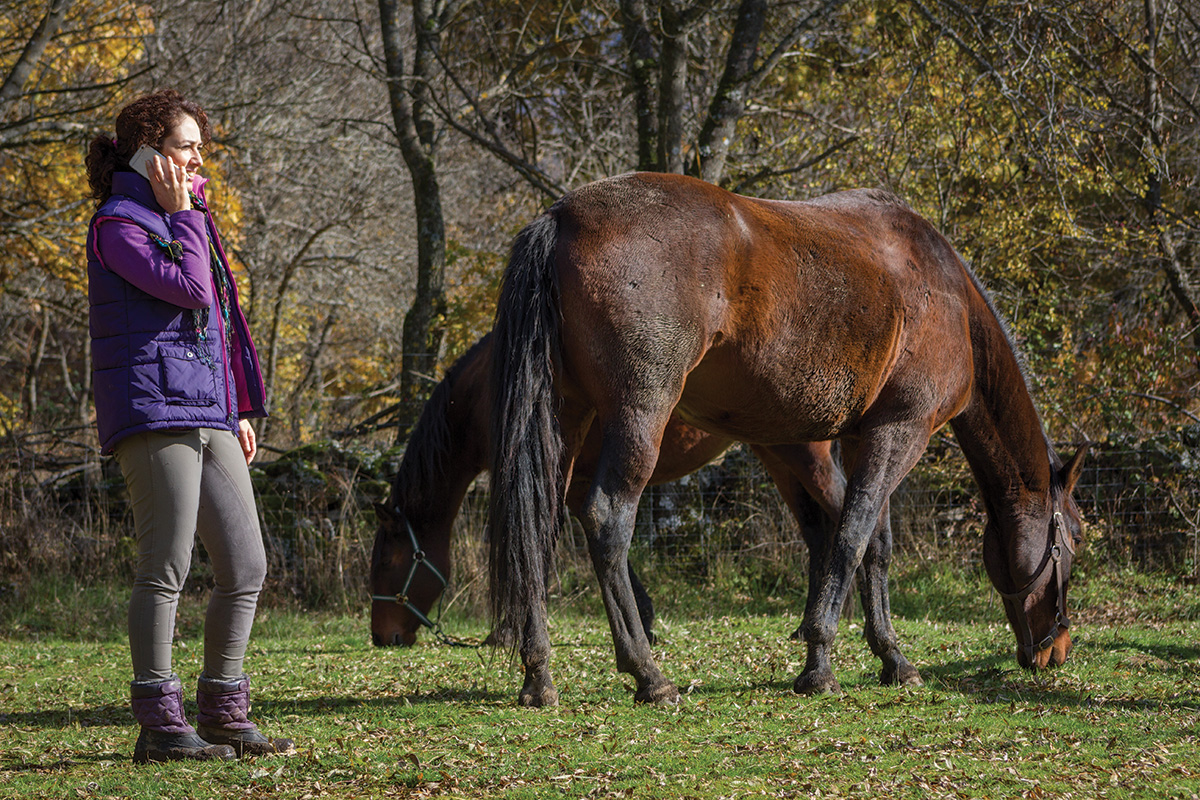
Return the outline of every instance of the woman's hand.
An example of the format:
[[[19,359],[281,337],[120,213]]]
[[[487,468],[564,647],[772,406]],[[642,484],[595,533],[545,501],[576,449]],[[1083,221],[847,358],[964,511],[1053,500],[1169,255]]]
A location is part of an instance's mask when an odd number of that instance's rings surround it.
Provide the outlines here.
[[[247,465],[249,465],[255,457],[257,450],[256,436],[248,420],[242,419],[239,424],[238,438],[244,453]]]
[[[155,157],[148,161],[149,180],[156,200],[167,213],[174,213],[191,208],[189,192],[191,186],[185,168],[164,157]]]

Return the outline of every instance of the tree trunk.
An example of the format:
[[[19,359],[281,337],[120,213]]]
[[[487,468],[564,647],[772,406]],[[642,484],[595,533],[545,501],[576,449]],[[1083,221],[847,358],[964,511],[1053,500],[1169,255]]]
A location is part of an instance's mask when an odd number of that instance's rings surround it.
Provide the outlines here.
[[[78,419],[81,426],[86,427],[90,424],[91,394],[92,375],[91,364],[91,337],[85,333],[83,340],[83,349],[81,385],[78,400]]]
[[[275,407],[275,402],[279,354],[281,343],[282,318],[291,284],[304,258],[312,247],[335,224],[331,222],[314,231],[310,231],[309,236],[285,266],[277,289],[272,307],[270,327],[267,340],[266,357],[263,361],[265,395],[268,409]],[[266,440],[269,429],[273,427],[269,417],[259,423],[259,439]]]
[[[646,10],[644,0],[620,0],[624,36],[627,44],[630,83],[635,103],[637,138],[637,169],[644,171],[658,171],[658,116],[655,103],[655,75],[659,64],[653,40],[646,23]]]
[[[662,10],[664,37],[663,35],[659,92],[658,127],[659,134],[657,159],[659,171],[673,173],[684,172],[683,153],[684,122],[683,117],[686,89],[688,32],[667,5]]]
[[[737,123],[745,111],[748,88],[748,80],[753,73],[759,42],[764,25],[767,8],[766,0],[743,0],[727,54],[725,67],[712,100],[698,140],[699,160],[699,177],[712,183],[718,183],[723,175],[731,141],[735,135]]]
[[[72,3],[67,0],[51,0],[45,15],[26,44],[22,52],[0,88],[0,122],[7,117],[10,109],[21,95],[25,84],[49,43],[56,33]]]
[[[322,359],[328,345],[330,336],[339,319],[339,309],[334,305],[323,321],[314,320],[310,328],[305,354],[306,368],[304,374],[296,384],[289,402],[289,415],[291,419],[292,435],[295,441],[302,441],[304,425],[314,427],[319,422],[324,401],[324,372],[322,366]]]
[[[37,345],[32,355],[28,366],[25,393],[27,406],[26,419],[34,420],[40,402],[38,377],[45,356],[50,330],[50,310],[48,305],[43,305],[42,309],[41,324]]]
[[[406,74],[397,0],[379,0],[389,102],[397,138],[411,178],[416,214],[418,247],[417,280],[413,301],[405,316],[403,332],[397,441],[404,441],[419,412],[427,380],[434,374],[443,337],[441,321],[446,305],[444,286],[445,250],[445,229],[436,162],[437,129],[430,94],[430,84],[436,69],[442,14],[447,13],[444,5],[433,0],[414,0],[412,21],[416,39],[412,75]]]
[[[1162,211],[1163,184],[1169,174],[1169,167],[1162,132],[1164,121],[1163,103],[1157,68],[1157,48],[1160,32],[1156,0],[1144,0],[1146,24],[1146,45],[1144,71],[1147,127],[1147,150],[1152,159],[1143,202],[1161,254],[1166,279],[1173,295],[1191,324],[1193,344],[1197,351],[1196,362],[1200,367],[1200,306],[1176,247],[1172,233]]]

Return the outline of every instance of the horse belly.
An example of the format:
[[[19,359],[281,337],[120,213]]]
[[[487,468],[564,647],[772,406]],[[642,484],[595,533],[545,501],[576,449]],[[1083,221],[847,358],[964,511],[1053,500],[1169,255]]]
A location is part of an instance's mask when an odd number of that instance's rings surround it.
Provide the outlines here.
[[[869,402],[870,390],[848,367],[833,365],[817,368],[810,362],[796,364],[793,370],[756,371],[738,364],[726,354],[711,352],[688,376],[677,411],[688,422],[707,431],[748,443],[773,444],[829,440],[841,435],[858,419]]]
[[[904,315],[899,296],[885,291],[872,298],[874,302],[862,302],[863,293],[856,294],[854,302],[838,301],[830,292],[819,298],[798,291],[789,302],[778,303],[768,315],[742,315],[759,321],[718,340],[687,377],[680,405],[682,415],[699,427],[750,443],[774,444],[829,440],[850,432],[891,380],[905,337]]]

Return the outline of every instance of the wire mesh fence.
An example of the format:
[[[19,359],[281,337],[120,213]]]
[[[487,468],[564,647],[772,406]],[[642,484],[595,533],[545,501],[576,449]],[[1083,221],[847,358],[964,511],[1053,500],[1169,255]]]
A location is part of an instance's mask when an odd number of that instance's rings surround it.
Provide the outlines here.
[[[267,597],[314,607],[359,608],[367,595],[367,571],[375,527],[373,502],[385,500],[401,451],[327,443],[296,449],[254,469],[271,566]],[[1112,563],[1200,578],[1200,482],[1196,468],[1200,425],[1143,438],[1115,437],[1093,446],[1075,494],[1087,525],[1086,538],[1095,558]],[[703,575],[721,558],[729,569],[774,569],[781,574],[803,572],[807,559],[800,526],[761,465],[747,448],[735,447],[714,463],[674,483],[648,488],[640,505],[634,536],[640,551],[663,554],[655,567]],[[128,572],[133,559],[132,524],[118,472],[108,459],[85,470],[53,462],[54,479],[27,480],[28,468],[0,468],[0,597],[27,576],[48,572],[85,579]],[[890,515],[898,558],[952,558],[968,562],[978,560],[986,517],[967,464],[950,435],[939,435],[891,499]],[[468,494],[455,524],[455,590],[465,602],[486,606],[486,551],[482,539],[487,510],[487,480],[483,475]],[[584,557],[587,548],[580,528],[574,524],[563,539],[564,557]],[[204,588],[209,572],[201,547],[197,549],[192,582]],[[804,524],[829,524],[821,519],[807,519]]]
[[[1092,445],[1075,496],[1084,518],[1089,543],[1107,558],[1147,569],[1170,569],[1195,576],[1200,553],[1200,480],[1196,468],[1200,429],[1186,429],[1136,441],[1120,438]],[[635,535],[639,541],[669,548],[726,530],[724,546],[736,548],[769,548],[799,538],[799,527],[778,494],[764,468],[748,451],[735,447],[721,460],[674,484],[649,488],[644,496]],[[891,498],[890,517],[898,551],[920,555],[977,550],[987,518],[968,465],[949,434],[935,439],[919,464],[908,475]],[[1063,445],[1059,452],[1072,452],[1071,446]]]

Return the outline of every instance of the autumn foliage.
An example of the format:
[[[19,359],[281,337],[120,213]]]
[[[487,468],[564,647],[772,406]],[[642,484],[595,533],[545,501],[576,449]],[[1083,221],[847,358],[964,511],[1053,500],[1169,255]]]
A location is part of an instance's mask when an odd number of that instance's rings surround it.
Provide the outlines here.
[[[1100,0],[991,3],[975,9],[947,0],[884,3],[871,0],[803,4],[734,0],[688,6],[669,0],[585,0],[534,7],[509,0],[429,6],[437,37],[415,37],[409,10],[400,15],[397,59],[385,61],[376,7],[309,0],[245,8],[170,0],[133,5],[102,0],[8,3],[0,23],[0,432],[19,449],[25,441],[52,473],[93,459],[82,243],[88,214],[81,153],[126,101],[152,86],[173,85],[203,103],[217,131],[206,167],[265,369],[273,412],[261,441],[279,450],[335,435],[371,436],[395,421],[404,364],[426,364],[414,379],[425,388],[490,325],[498,276],[512,236],[562,190],[642,165],[704,174],[744,194],[795,199],[854,186],[887,186],[937,224],[990,286],[1028,360],[1030,378],[1052,436],[1065,440],[1153,434],[1196,422],[1200,323],[1195,290],[1200,219],[1197,21],[1181,5]],[[432,361],[405,360],[405,324],[422,278],[421,182],[411,180],[386,89],[399,81],[440,188],[445,244],[443,295],[420,340],[440,343]],[[727,131],[717,163],[711,132]]]

